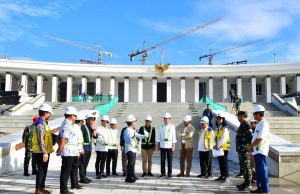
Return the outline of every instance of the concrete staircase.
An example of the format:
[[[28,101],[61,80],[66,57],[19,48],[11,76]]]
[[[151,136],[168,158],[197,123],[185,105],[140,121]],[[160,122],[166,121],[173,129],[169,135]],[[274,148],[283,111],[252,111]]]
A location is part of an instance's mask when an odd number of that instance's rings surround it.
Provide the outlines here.
[[[7,134],[16,132],[21,131],[26,127],[24,126],[31,124],[32,118],[37,115],[38,115],[38,109],[37,109],[30,111],[26,111],[23,115],[19,116],[0,116],[0,133],[4,133]],[[99,103],[91,102],[93,103],[76,103],[72,102],[68,103],[58,103],[46,102],[53,107],[53,112],[55,113],[51,116],[50,120],[55,119],[63,116],[65,107],[69,106],[73,106],[78,110],[87,110],[94,109],[95,106],[99,105]]]

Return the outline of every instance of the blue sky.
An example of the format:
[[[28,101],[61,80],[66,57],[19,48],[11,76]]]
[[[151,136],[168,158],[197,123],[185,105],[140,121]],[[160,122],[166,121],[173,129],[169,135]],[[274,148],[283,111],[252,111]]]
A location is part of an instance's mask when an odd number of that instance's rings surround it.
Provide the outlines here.
[[[140,56],[136,57],[132,63],[129,59],[128,54],[138,49],[142,50],[143,42],[146,41],[146,48],[173,37],[182,32],[220,17],[220,22],[151,51],[147,60],[147,65],[152,65],[161,61],[161,49],[165,50],[163,62],[169,62],[174,65],[207,64],[207,59],[199,61],[199,56],[210,52],[210,48],[214,52],[252,41],[263,39],[261,42],[214,56],[214,64],[221,64],[241,60],[247,60],[251,63],[272,63],[276,52],[275,62],[300,61],[300,32],[299,28],[300,10],[300,0],[287,1],[283,0],[178,0],[151,0],[146,1],[134,0],[112,0],[108,1],[94,0],[14,0],[0,0],[0,55],[15,59],[23,59],[26,55],[28,60],[79,63],[80,59],[97,61],[97,53],[50,39],[43,35],[46,34],[98,48],[100,44],[104,50],[113,53],[112,59],[104,55],[104,64],[140,64]]]

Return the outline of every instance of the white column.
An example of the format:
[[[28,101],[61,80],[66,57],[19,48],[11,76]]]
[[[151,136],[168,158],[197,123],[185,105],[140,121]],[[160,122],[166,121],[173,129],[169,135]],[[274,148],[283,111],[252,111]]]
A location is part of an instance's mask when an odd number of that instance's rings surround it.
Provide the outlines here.
[[[125,77],[124,82],[124,102],[129,102],[129,77]]]
[[[40,75],[40,73],[37,77],[37,89],[36,93],[39,94],[43,93],[43,75]]]
[[[252,77],[251,79],[251,83],[252,97],[252,102],[255,103],[257,102],[256,89],[256,77]]]
[[[286,78],[283,74],[280,78],[280,94],[286,94]]]
[[[194,82],[194,99],[196,103],[199,102],[199,77],[195,77]]]
[[[139,77],[138,82],[138,102],[143,102],[143,77]]]
[[[82,81],[81,92],[87,94],[87,77],[83,76],[82,79]]]
[[[300,74],[296,75],[296,91],[299,91],[300,93],[300,75],[298,75]]]
[[[171,78],[169,77],[167,77],[167,103],[170,103],[171,101]]]
[[[69,75],[67,78],[67,91],[66,98],[66,102],[72,102],[72,93],[73,87],[72,89],[73,85],[73,77]]]
[[[208,91],[209,95],[208,97],[213,101],[213,79],[214,78],[210,77],[208,82],[209,88],[209,93]]]
[[[111,77],[110,82],[110,93],[113,97],[115,94],[115,78],[113,77]]]
[[[269,76],[265,78],[265,82],[266,92],[266,101],[267,103],[271,103],[272,90],[271,89],[271,76],[270,78]]]
[[[156,103],[157,101],[157,79],[158,78],[154,77],[152,79],[152,102]]]
[[[96,79],[96,94],[100,94],[101,92],[101,79],[102,78],[98,77]]]
[[[242,79],[243,78],[239,77],[236,79],[237,89],[237,95],[238,93],[241,97],[242,95]]]
[[[53,75],[52,80],[52,96],[51,101],[53,102],[57,102],[58,98],[57,97],[58,83],[58,77],[55,75]]]
[[[28,75],[25,73],[23,73],[21,77],[21,85],[23,86],[21,90],[22,93],[27,93],[28,91]]]
[[[227,98],[228,91],[226,90],[228,90],[227,87],[228,86],[227,82],[227,78],[223,78],[222,80],[223,90],[223,100],[224,102]]]
[[[10,73],[6,73],[5,80],[5,91],[11,91],[12,89],[12,74]]]
[[[186,82],[185,81],[185,77],[182,77],[181,80],[181,103],[185,103],[186,96],[185,93]]]

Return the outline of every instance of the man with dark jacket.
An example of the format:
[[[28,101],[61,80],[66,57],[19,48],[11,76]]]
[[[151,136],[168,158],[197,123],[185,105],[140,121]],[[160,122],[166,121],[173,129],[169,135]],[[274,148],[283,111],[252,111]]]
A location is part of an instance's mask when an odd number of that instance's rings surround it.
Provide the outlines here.
[[[209,126],[212,127],[212,121],[211,123],[213,116],[212,110],[210,104],[207,104],[207,108],[203,111],[203,113],[202,117],[206,116],[209,120]]]

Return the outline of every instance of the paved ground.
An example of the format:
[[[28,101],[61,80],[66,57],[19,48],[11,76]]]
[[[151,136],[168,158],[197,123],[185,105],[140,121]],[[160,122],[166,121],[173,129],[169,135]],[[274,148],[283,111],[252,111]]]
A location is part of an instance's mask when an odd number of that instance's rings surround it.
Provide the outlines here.
[[[93,182],[87,185],[83,185],[85,189],[79,190],[74,190],[75,193],[91,194],[92,193],[132,193],[130,194],[139,193],[147,193],[151,194],[158,193],[207,193],[249,193],[247,192],[238,192],[235,187],[236,184],[240,184],[242,180],[237,178],[232,178],[230,183],[223,184],[217,183],[212,179],[210,180],[200,179],[195,176],[199,174],[199,162],[197,156],[193,160],[192,176],[189,178],[179,178],[175,177],[170,179],[161,179],[157,178],[160,172],[159,157],[154,157],[153,172],[155,177],[140,178],[135,184],[125,183],[124,181],[124,177],[110,177],[100,180],[96,180],[94,170],[95,154],[93,153],[88,170],[88,176],[93,179]],[[0,193],[14,193],[18,194],[25,193],[34,193],[35,176],[26,177],[22,176],[22,172],[18,171],[4,176],[0,176]],[[284,179],[270,178],[272,194],[277,194],[300,193],[300,181],[297,182]],[[60,158],[52,155],[50,159],[50,164],[46,184],[47,189],[50,189],[55,194],[59,193],[59,188]],[[179,174],[179,161],[177,157],[173,157],[173,175]],[[230,176],[237,174],[239,168],[237,164],[230,162]],[[141,159],[138,155],[136,167],[137,175],[140,177],[142,170]],[[215,178],[219,175],[218,162],[214,160],[213,165]],[[118,167],[118,171],[121,175],[121,159],[119,156]]]

